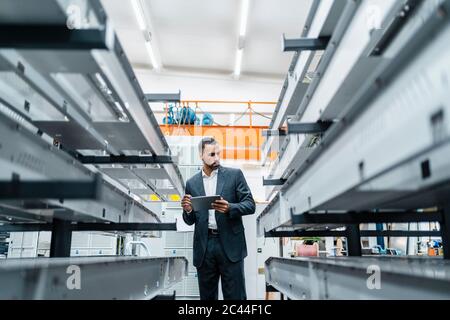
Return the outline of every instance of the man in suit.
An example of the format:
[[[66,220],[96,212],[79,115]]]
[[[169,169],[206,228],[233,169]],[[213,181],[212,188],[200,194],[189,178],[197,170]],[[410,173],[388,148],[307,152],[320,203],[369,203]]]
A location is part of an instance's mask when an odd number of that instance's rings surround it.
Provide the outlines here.
[[[182,198],[183,218],[188,225],[195,225],[193,248],[193,263],[197,270],[201,300],[217,300],[219,277],[221,281],[223,296],[225,300],[246,300],[246,294],[244,272],[244,259],[247,255],[247,251],[242,216],[255,214],[255,202],[241,170],[237,169],[227,168],[220,166],[220,147],[214,138],[203,138],[199,145],[199,150],[203,165],[202,170],[186,182],[186,195]],[[192,209],[191,197],[221,195],[221,200],[214,201],[211,210],[196,211]]]

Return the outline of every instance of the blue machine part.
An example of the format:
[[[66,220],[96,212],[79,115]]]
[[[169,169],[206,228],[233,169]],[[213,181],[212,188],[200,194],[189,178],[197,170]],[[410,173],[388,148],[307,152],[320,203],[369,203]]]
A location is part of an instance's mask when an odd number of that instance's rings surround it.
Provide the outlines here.
[[[177,116],[176,119],[179,124],[188,125],[194,125],[196,121],[197,118],[194,110],[188,107],[183,107],[182,109],[177,112]]]
[[[164,117],[163,120],[163,124],[176,124],[176,119],[175,121],[174,113],[173,111],[174,107],[173,105],[169,105],[167,114],[168,113],[167,117]]]
[[[206,126],[210,126],[214,124],[213,116],[209,113],[205,113],[203,116],[202,123],[202,125]]]

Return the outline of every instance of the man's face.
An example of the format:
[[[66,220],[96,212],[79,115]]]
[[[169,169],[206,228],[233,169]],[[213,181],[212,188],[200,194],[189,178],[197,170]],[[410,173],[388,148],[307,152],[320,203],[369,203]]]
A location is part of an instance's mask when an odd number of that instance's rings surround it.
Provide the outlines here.
[[[201,158],[204,164],[205,164],[209,167],[214,170],[218,168],[220,165],[220,151],[221,153],[220,146],[217,144],[206,144],[204,148],[203,153],[201,156]]]

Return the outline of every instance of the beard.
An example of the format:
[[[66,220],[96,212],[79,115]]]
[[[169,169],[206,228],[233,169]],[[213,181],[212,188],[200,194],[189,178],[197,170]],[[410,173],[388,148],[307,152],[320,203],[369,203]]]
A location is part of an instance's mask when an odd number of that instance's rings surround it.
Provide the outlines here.
[[[205,165],[210,169],[213,171],[218,169],[220,166],[220,162],[214,162],[210,164],[204,161],[203,160],[204,165]]]

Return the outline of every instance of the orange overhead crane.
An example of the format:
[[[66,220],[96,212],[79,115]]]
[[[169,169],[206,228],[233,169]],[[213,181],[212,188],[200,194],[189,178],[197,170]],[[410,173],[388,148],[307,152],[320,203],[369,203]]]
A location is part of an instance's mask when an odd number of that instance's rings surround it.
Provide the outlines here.
[[[249,126],[235,126],[215,125],[207,126],[193,125],[173,124],[175,125],[164,124],[160,125],[163,134],[171,136],[212,136],[223,146],[222,159],[247,160],[261,160],[261,147],[263,140],[262,131],[269,128],[266,126],[253,126],[253,116],[258,113],[253,110],[253,105],[268,105],[275,106],[276,102],[232,101],[204,100],[186,100],[180,102],[180,106],[186,106],[195,105],[196,110],[200,104],[239,104],[246,105],[249,116]],[[167,117],[168,108],[166,104],[165,111]]]

